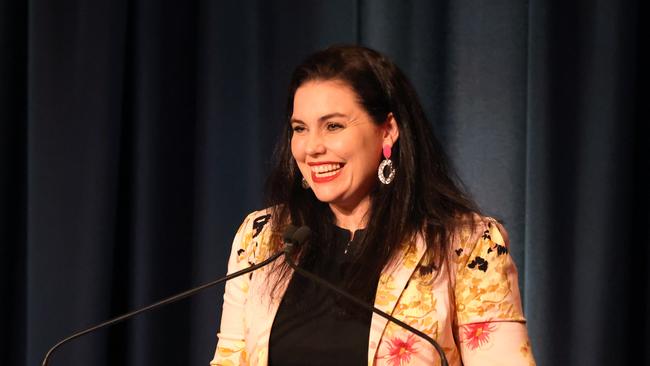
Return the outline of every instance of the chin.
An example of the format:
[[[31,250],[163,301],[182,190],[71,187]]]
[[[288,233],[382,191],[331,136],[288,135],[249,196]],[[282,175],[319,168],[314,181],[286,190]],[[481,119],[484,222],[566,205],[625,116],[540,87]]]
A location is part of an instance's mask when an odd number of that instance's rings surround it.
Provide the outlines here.
[[[338,197],[338,195],[330,193],[331,192],[320,192],[314,191],[314,193],[317,199],[322,202],[327,203],[335,202]]]

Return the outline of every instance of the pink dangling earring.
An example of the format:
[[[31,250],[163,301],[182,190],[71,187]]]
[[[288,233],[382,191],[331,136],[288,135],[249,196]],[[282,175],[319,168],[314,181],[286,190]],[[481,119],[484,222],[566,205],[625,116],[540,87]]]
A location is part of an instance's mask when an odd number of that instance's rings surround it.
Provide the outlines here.
[[[390,184],[393,180],[395,176],[396,170],[390,158],[392,154],[391,146],[386,143],[383,147],[383,153],[384,159],[379,166],[378,171],[378,177],[381,182],[386,185]]]

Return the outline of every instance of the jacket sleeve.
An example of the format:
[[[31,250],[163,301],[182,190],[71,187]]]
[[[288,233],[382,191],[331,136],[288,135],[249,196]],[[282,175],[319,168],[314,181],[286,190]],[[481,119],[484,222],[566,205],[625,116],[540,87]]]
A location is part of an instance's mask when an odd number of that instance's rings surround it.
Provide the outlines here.
[[[459,340],[462,359],[465,366],[482,365],[535,365],[531,349],[521,303],[515,264],[509,252],[506,232],[496,220],[489,218],[482,218],[477,223],[475,234],[455,251],[457,268],[454,289],[456,308],[457,335]]]
[[[246,302],[250,280],[250,275],[243,275],[226,282],[222,311],[220,331],[217,335],[218,341],[214,357],[210,364],[212,366],[220,366],[243,365],[248,364],[244,338],[245,334],[244,306]],[[238,271],[253,265],[248,259],[254,257],[252,243],[252,224],[255,213],[251,213],[244,221],[235,235],[228,263],[228,274]]]

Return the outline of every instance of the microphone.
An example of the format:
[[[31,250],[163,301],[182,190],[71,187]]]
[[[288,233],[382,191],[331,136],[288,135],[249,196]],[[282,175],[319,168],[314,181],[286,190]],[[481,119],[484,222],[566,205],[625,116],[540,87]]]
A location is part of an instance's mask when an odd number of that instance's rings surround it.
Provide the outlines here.
[[[448,366],[448,362],[441,346],[433,339],[423,332],[372,306],[334,285],[328,281],[298,266],[293,260],[291,256],[295,246],[303,243],[311,235],[311,230],[306,226],[302,226],[294,231],[290,238],[285,239],[285,259],[291,268],[299,274],[320,284],[346,298],[362,308],[375,313],[396,324],[408,330],[424,339],[434,346],[440,357],[442,366]]]
[[[286,253],[286,249],[276,253],[262,262],[218,279],[164,299],[152,304],[114,318],[96,325],[90,327],[73,334],[60,341],[50,348],[43,360],[42,366],[47,366],[50,357],[54,351],[64,344],[74,339],[97,330],[120,322],[147,311],[175,302],[193,295],[197,292],[256,270],[267,265]],[[298,229],[294,225],[289,225],[283,235],[285,242],[293,240],[294,235]]]

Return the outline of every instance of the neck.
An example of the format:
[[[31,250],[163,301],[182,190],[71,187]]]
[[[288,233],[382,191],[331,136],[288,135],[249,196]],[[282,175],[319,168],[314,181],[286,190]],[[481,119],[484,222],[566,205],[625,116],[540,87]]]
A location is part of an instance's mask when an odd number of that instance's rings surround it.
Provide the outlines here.
[[[331,203],[330,208],[334,214],[337,226],[348,230],[353,233],[358,229],[366,228],[367,222],[367,216],[370,206],[370,197],[366,197],[357,204],[351,207],[347,207]]]

